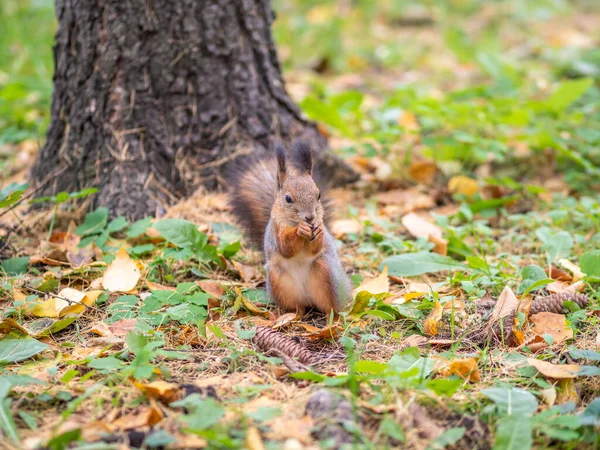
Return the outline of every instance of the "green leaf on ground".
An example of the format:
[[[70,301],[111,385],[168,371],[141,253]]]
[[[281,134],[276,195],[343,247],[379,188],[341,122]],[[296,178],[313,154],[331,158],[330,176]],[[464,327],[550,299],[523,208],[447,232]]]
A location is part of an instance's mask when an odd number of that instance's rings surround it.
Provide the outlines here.
[[[21,361],[29,358],[43,351],[48,348],[48,345],[31,338],[25,338],[23,339],[3,339],[0,343],[0,364],[4,364]]]
[[[428,273],[433,273],[448,270],[469,270],[463,264],[447,256],[440,255],[435,253],[423,252],[418,252],[392,256],[385,259],[380,265],[380,271],[387,265],[389,274],[395,276],[416,276]]]

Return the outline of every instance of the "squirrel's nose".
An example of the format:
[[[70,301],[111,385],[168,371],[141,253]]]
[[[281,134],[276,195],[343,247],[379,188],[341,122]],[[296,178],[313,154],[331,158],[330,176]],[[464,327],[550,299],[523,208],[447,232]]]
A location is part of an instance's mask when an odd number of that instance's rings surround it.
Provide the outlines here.
[[[306,223],[307,221],[310,225],[312,223],[315,218],[314,214],[306,214],[305,217]]]

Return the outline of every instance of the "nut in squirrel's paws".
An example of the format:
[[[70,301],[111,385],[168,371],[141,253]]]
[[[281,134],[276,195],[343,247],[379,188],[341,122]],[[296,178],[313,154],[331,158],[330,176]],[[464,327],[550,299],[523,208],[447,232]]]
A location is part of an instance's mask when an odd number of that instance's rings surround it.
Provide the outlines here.
[[[322,223],[318,225],[314,227],[313,226],[312,232],[311,241],[313,241],[321,236],[323,232],[324,228]]]
[[[313,233],[312,227],[307,223],[301,223],[298,225],[297,232],[298,236],[300,236],[306,239],[312,239]]]

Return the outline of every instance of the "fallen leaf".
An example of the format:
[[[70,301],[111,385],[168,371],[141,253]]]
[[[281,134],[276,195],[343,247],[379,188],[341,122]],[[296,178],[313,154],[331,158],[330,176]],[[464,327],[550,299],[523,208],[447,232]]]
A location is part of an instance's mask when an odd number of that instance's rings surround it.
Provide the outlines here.
[[[257,428],[253,426],[249,426],[247,430],[246,439],[246,445],[249,450],[265,450],[265,447],[263,441]]]
[[[196,284],[205,292],[219,299],[225,294],[225,291],[221,284],[215,281],[205,280],[195,282]]]
[[[345,219],[334,221],[331,226],[331,232],[335,237],[340,238],[348,234],[355,233],[359,233],[361,229],[361,225],[359,221],[355,219]]]
[[[133,318],[126,318],[115,321],[112,324],[108,326],[108,330],[115,336],[126,336],[130,332],[135,331],[137,322],[137,319]]]
[[[296,319],[297,315],[294,313],[287,313],[278,317],[276,321],[273,325],[272,327],[273,329],[277,329],[282,327],[287,324],[292,322]]]
[[[263,316],[268,318],[270,313],[266,310],[261,308],[251,301],[244,296],[240,294],[239,296],[241,297],[241,302],[247,311],[258,315]]]
[[[61,309],[59,313],[59,318],[67,315],[78,315],[85,311],[86,306],[92,306],[96,303],[97,299],[103,291],[99,290],[94,290],[86,292],[79,304],[71,305]]]
[[[333,326],[328,326],[314,333],[306,334],[304,336],[311,340],[328,340],[332,339],[334,340],[341,335],[343,331],[342,327],[336,324],[331,325]]]
[[[565,271],[560,269],[553,264],[548,268],[544,269],[549,278],[559,281],[564,282],[568,282],[572,281],[573,277],[572,275]]]
[[[298,441],[301,445],[300,449],[305,448],[302,444],[308,444],[312,442],[311,431],[314,426],[313,420],[310,416],[306,415],[300,418],[289,418],[280,416],[276,418],[271,422],[269,424],[270,431],[266,433],[267,438],[274,440],[288,440],[293,439]],[[283,447],[288,450],[288,447]]]
[[[11,318],[5,318],[0,323],[0,334],[7,334],[13,330],[17,330],[25,334],[29,334],[28,330],[19,324],[15,319]]]
[[[152,290],[163,290],[176,291],[176,287],[167,286],[147,280],[146,279],[145,283],[148,288]]]
[[[135,382],[134,385],[141,391],[146,394],[149,398],[157,400],[167,405],[179,399],[180,395],[180,386],[176,384],[160,380],[148,383],[141,383]]]
[[[499,320],[512,314],[517,310],[519,302],[512,290],[507,286],[503,290],[499,297],[497,301],[490,317],[490,322],[496,322]]]
[[[402,348],[413,347],[425,346],[428,342],[428,340],[425,336],[415,334],[408,336],[401,344]]]
[[[553,406],[555,404],[557,397],[557,389],[553,386],[548,387],[550,388],[540,390],[539,392],[542,399],[545,404],[549,406]]]
[[[435,336],[438,331],[438,324],[441,319],[443,311],[443,306],[437,301],[436,301],[432,310],[428,317],[426,319],[423,325],[423,329],[424,333],[431,336]]]
[[[450,310],[454,309],[457,310],[461,310],[465,308],[465,303],[461,300],[455,299],[451,299],[453,300],[448,301],[443,304],[443,310]]]
[[[376,200],[381,204],[399,206],[398,212],[402,214],[421,209],[427,209],[435,206],[435,202],[432,196],[424,194],[415,189],[398,189],[380,193],[376,195]]]
[[[459,175],[451,178],[448,183],[448,188],[451,193],[455,194],[459,193],[470,197],[476,194],[479,190],[478,186],[477,181],[471,178],[464,176]]]
[[[403,128],[408,131],[418,131],[420,127],[416,117],[414,113],[407,111],[403,111],[398,118],[398,124]]]
[[[82,292],[72,288],[65,288],[58,293],[56,297],[54,296],[47,300],[35,305],[28,310],[28,313],[38,317],[58,317],[61,311],[71,305],[79,303],[85,298],[85,294]]]
[[[530,316],[530,321],[534,326],[534,331],[536,335],[541,336],[548,334],[554,338],[552,345],[557,345],[566,340],[573,338],[573,330],[568,327],[565,315],[546,312],[541,312],[534,315]]]
[[[456,359],[451,361],[448,369],[448,373],[456,375],[466,380],[473,382],[478,382],[481,380],[479,371],[477,363],[477,359],[473,358],[466,358],[462,359]]]
[[[435,244],[434,252],[445,255],[447,254],[447,241],[442,237],[443,233],[441,229],[436,225],[427,220],[421,216],[411,212],[402,217],[401,222],[411,235],[418,238],[424,238]]]
[[[411,163],[408,170],[411,177],[418,182],[422,184],[430,184],[434,181],[437,170],[437,166],[434,161],[419,161]]]
[[[559,259],[558,261],[560,265],[561,265],[568,270],[573,274],[572,281],[575,282],[580,279],[585,277],[579,266],[566,259]]]
[[[156,425],[164,417],[162,412],[154,400],[151,400],[151,405],[148,407],[143,407],[133,414],[123,416],[117,419],[110,424],[111,427],[116,430],[125,430],[138,429],[143,427]]]
[[[556,401],[556,404],[561,405],[561,404],[570,403],[577,405],[579,404],[581,400],[576,388],[575,384],[575,380],[572,378],[568,378],[564,379],[558,379],[558,393]]]
[[[383,270],[377,277],[364,281],[359,287],[354,290],[353,294],[354,298],[359,292],[365,291],[371,294],[376,294],[387,293],[390,289],[387,266],[384,266]]]
[[[129,256],[126,250],[122,246],[117,253],[116,257],[105,272],[102,283],[103,288],[111,292],[130,292],[136,287],[137,283],[141,276],[140,270],[138,266]]]
[[[578,374],[581,368],[578,364],[554,364],[544,361],[538,360],[534,358],[527,358],[528,364],[534,367],[543,375],[549,378],[558,379],[577,378]]]
[[[248,265],[240,263],[234,260],[232,263],[234,267],[238,272],[244,282],[250,282],[253,280],[258,279],[260,274],[258,268],[253,265]]]

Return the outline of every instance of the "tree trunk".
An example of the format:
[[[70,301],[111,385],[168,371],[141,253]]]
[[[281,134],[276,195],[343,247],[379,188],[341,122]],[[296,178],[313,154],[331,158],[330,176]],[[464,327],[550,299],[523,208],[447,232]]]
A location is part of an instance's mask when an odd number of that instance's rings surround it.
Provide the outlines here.
[[[324,151],[326,143],[314,124],[305,120],[286,92],[270,28],[274,16],[268,0],[56,0],[56,8],[59,25],[54,50],[55,73],[50,126],[47,133],[47,143],[41,151],[32,172],[33,185],[41,188],[45,194],[67,191],[73,192],[89,186],[99,187],[94,203],[108,206],[113,215],[124,215],[132,219],[154,214],[203,185],[211,189],[228,184],[222,177],[226,165],[245,153],[270,151],[276,139],[288,142],[297,137],[306,139],[335,174],[334,180],[349,181],[354,175],[346,166],[331,163],[331,155]]]

